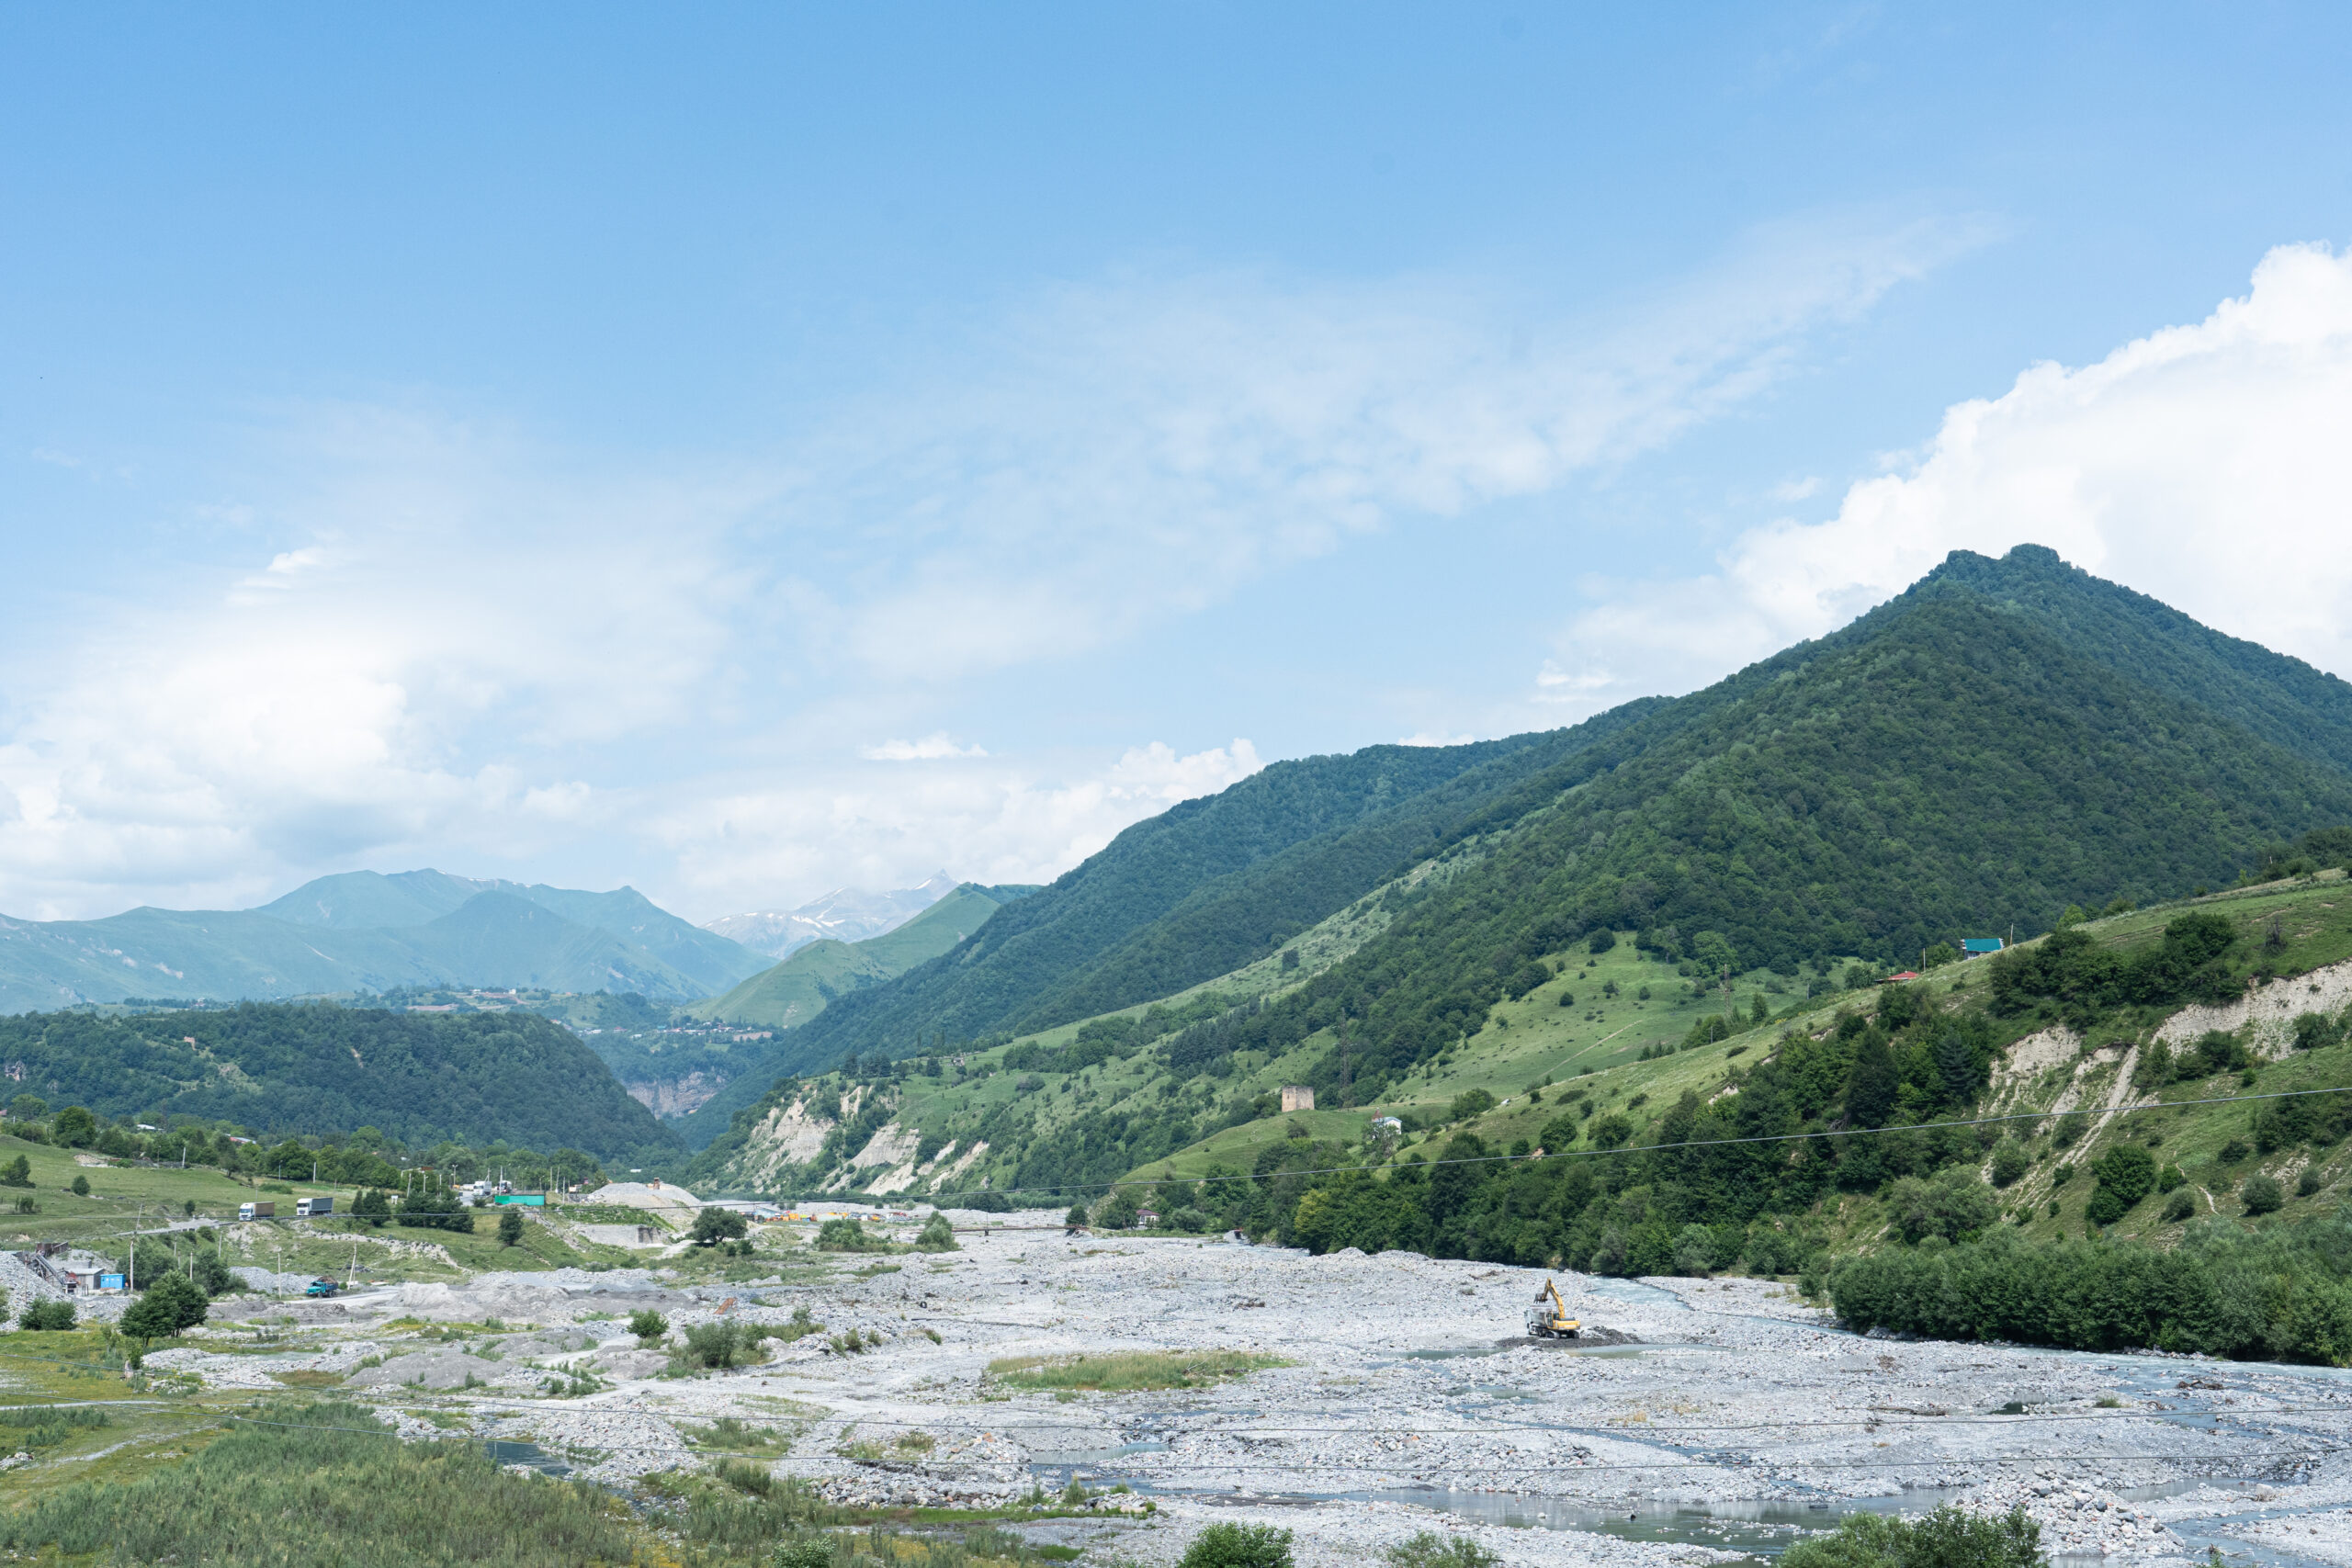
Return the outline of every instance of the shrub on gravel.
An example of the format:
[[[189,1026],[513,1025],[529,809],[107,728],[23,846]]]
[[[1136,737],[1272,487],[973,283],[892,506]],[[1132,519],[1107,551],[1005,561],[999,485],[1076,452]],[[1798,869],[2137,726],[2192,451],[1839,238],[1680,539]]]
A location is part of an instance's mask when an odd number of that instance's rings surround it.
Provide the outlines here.
[[[1247,1526],[1235,1523],[1221,1523],[1208,1526],[1189,1544],[1179,1568],[1293,1568],[1292,1532],[1269,1526]]]
[[[934,1212],[920,1232],[914,1245],[919,1251],[937,1253],[961,1250],[955,1237],[952,1226],[944,1213]]]
[[[888,1250],[888,1243],[865,1232],[861,1221],[852,1218],[839,1218],[826,1221],[820,1229],[814,1244],[820,1250],[858,1252]]]
[[[628,1331],[639,1339],[642,1346],[650,1346],[658,1341],[666,1334],[669,1325],[664,1314],[651,1309],[643,1309],[633,1314],[628,1321]]]
[[[2018,1506],[1998,1518],[1970,1515],[1946,1504],[1916,1522],[1870,1512],[1849,1515],[1835,1531],[1793,1542],[1781,1557],[1781,1568],[2046,1568],[2048,1558],[2040,1549],[2040,1527]]]
[[[1138,1352],[1063,1358],[1006,1358],[989,1362],[987,1378],[1006,1386],[1045,1390],[1131,1391],[1208,1386],[1263,1368],[1295,1364],[1277,1356],[1235,1351]]]
[[[1468,1536],[1448,1538],[1426,1529],[1385,1550],[1382,1555],[1391,1568],[1498,1568],[1501,1557]]]

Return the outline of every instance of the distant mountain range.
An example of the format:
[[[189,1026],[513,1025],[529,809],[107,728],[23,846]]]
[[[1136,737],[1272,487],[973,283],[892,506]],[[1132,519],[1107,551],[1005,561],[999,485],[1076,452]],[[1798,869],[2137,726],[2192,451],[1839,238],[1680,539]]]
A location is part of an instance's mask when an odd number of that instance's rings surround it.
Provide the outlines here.
[[[97,920],[36,922],[0,918],[0,1013],[46,1010],[141,997],[222,1000],[385,991],[402,987],[519,987],[567,991],[634,991],[657,999],[684,1002],[721,992],[770,965],[770,958],[665,912],[630,887],[601,893],[475,879],[423,870],[392,874],[361,871],[317,879],[263,907],[243,911],[179,911],[143,908]]]
[[[789,912],[749,912],[727,916],[706,923],[701,929],[778,960],[810,943],[827,940],[851,943],[886,933],[919,915],[955,889],[959,884],[944,870],[914,887],[876,894],[852,888],[838,888]]]

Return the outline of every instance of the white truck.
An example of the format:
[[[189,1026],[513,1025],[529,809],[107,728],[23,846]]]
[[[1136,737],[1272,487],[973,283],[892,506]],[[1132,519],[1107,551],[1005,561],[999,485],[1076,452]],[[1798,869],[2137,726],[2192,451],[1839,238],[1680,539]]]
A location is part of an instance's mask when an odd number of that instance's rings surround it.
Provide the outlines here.
[[[296,1205],[295,1213],[297,1218],[307,1218],[332,1215],[334,1212],[334,1200],[332,1196],[318,1196],[299,1199]]]

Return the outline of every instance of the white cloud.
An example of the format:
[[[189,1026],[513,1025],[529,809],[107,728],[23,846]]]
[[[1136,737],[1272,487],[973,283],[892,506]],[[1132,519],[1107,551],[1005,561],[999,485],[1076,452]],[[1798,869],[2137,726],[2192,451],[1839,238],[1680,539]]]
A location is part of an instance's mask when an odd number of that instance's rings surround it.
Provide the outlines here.
[[[429,862],[534,875],[534,857],[584,843],[650,890],[757,900],[953,861],[967,874],[1033,878],[1064,869],[1128,821],[1259,765],[1247,745],[1186,756],[1152,747],[1058,785],[930,729],[990,671],[1095,649],[1222,601],[1256,577],[1340,547],[1351,536],[1540,493],[1668,442],[1789,375],[1810,340],[1983,235],[1979,225],[1834,220],[1759,232],[1718,266],[1595,319],[1547,319],[1521,299],[1445,277],[1313,288],[1248,276],[1133,277],[1057,293],[862,396],[840,396],[750,457],[630,465],[559,449],[427,408],[309,404],[226,457],[234,483],[189,475],[185,516],[235,542],[237,560],[181,559],[147,584],[92,563],[114,601],[81,603],[58,636],[0,629],[0,910],[92,916],[136,903],[238,904],[350,864]],[[756,837],[758,882],[719,864],[729,833]],[[863,744],[869,761],[956,761],[953,768],[836,771]],[[749,759],[792,785],[737,793]],[[161,528],[157,554],[192,547]]]
[[[679,903],[711,909],[759,907],[783,888],[903,886],[944,863],[963,878],[989,883],[1049,881],[1107,844],[1121,829],[1182,801],[1225,789],[1264,766],[1251,742],[1238,738],[1227,746],[1183,755],[1157,741],[1060,781],[1003,762],[950,770],[891,770],[879,781],[860,775],[726,791],[668,802],[650,829],[675,863]]]
[[[1930,446],[1897,471],[1851,485],[1835,518],[1811,525],[1788,519],[1749,531],[1721,554],[1716,573],[1664,583],[1602,585],[1598,606],[1573,620],[1537,682],[1544,695],[1571,694],[1585,712],[1648,692],[1690,690],[1793,641],[1827,632],[1918,579],[1956,547],[1997,556],[2021,541],[2047,545],[2075,565],[2156,597],[2218,628],[2352,676],[2352,258],[2313,246],[2286,246],[2263,258],[2246,297],[2226,300],[2202,322],[2157,331],[2079,370],[2043,363],[2026,371],[2006,395],[1951,407]]]
[[[892,739],[861,749],[859,755],[869,761],[932,761],[984,758],[989,753],[977,744],[967,748],[958,748],[944,730],[919,740]]]
[[[1826,220],[1760,231],[1719,265],[1598,320],[1542,320],[1521,300],[1451,277],[1308,289],[1233,276],[1072,288],[1042,302],[980,345],[988,367],[929,393],[855,405],[806,457],[795,495],[805,501],[856,497],[878,547],[841,577],[801,581],[807,611],[872,671],[930,680],[1085,649],[1222,599],[1251,577],[1337,549],[1350,535],[1415,518],[1453,518],[1485,503],[1539,493],[1657,447],[1789,375],[1814,333],[1864,312],[1888,290],[1987,237],[1983,222]]]
[[[1444,747],[1469,744],[1476,738],[1471,734],[1451,735],[1441,732],[1423,731],[1399,738],[1396,744],[1414,747]]]

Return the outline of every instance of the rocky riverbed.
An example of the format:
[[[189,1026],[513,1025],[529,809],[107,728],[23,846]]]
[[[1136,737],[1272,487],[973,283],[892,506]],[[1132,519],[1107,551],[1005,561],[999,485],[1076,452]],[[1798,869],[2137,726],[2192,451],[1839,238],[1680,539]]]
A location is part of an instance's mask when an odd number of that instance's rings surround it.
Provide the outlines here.
[[[1521,1322],[1543,1272],[1390,1253],[1326,1257],[1221,1243],[1077,1236],[1038,1226],[968,1235],[960,1253],[829,1259],[763,1239],[778,1271],[741,1284],[684,1288],[650,1270],[507,1274],[227,1313],[164,1366],[227,1387],[335,1383],[398,1413],[413,1436],[458,1430],[520,1445],[613,1485],[729,1451],[720,1417],[775,1436],[744,1451],[848,1503],[998,1506],[1076,1479],[1100,1493],[1091,1518],[1033,1528],[1112,1557],[1170,1563],[1201,1524],[1220,1519],[1273,1522],[1295,1531],[1302,1564],[1360,1567],[1366,1551],[1426,1529],[1473,1534],[1515,1563],[1713,1562],[1770,1551],[1851,1508],[2028,1510],[2065,1561],[2165,1564],[2257,1547],[2267,1560],[2352,1564],[2352,1385],[2332,1370],[1857,1338],[1767,1281],[1559,1278],[1570,1311],[1600,1333],[1579,1341],[1527,1340]],[[1023,1391],[989,1375],[991,1361],[1216,1349],[1276,1359],[1239,1379],[1134,1393]],[[718,1373],[666,1375],[685,1330],[724,1318],[789,1330],[759,1364]],[[625,1320],[649,1305],[668,1317],[668,1343],[641,1348]]]

